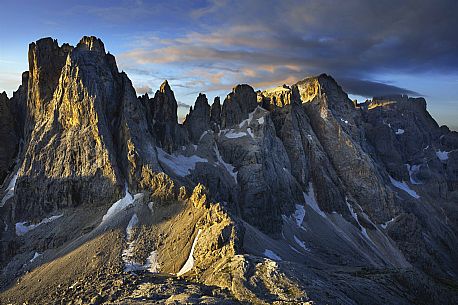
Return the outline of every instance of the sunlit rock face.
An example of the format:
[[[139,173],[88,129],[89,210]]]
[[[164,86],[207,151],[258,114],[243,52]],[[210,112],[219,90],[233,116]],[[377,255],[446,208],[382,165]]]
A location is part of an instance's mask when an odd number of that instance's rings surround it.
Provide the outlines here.
[[[103,42],[95,37],[83,37],[75,47],[46,38],[31,44],[29,50],[29,70],[23,74],[22,84],[9,100],[5,93],[0,95],[0,176],[3,180],[0,192],[0,288],[0,303],[105,302],[129,304],[136,300],[199,304],[272,304],[409,304],[414,300],[432,304],[457,304],[456,292],[444,283],[457,283],[458,210],[458,135],[444,126],[439,127],[427,111],[425,99],[394,96],[377,98],[362,104],[354,103],[331,76],[324,74],[260,92],[245,84],[235,86],[221,104],[219,97],[210,104],[205,94],[199,94],[182,125],[178,122],[177,111],[179,102],[166,80],[153,96],[137,96],[127,75],[118,71],[114,56],[106,52]]]
[[[291,88],[286,85],[283,86],[270,89],[263,91],[258,93],[258,103],[262,104],[264,108],[272,110],[276,107],[283,107],[292,103],[292,92]]]

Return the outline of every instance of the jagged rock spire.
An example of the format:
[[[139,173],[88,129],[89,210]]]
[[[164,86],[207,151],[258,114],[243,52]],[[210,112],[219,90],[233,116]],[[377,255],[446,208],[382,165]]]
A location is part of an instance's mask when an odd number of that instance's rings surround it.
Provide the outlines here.
[[[200,93],[196,100],[194,108],[195,109],[191,109],[183,124],[187,129],[190,135],[191,140],[195,143],[197,143],[199,139],[203,132],[204,132],[210,128],[210,107],[207,98],[205,94]]]
[[[103,42],[98,38],[94,36],[84,36],[80,41],[77,46],[77,48],[79,48],[86,49],[92,51],[96,51],[105,54],[105,48]]]
[[[232,92],[228,94],[222,106],[221,121],[222,128],[227,128],[239,123],[244,119],[248,118],[248,114],[254,110],[257,106],[257,97],[255,92],[253,88],[247,84],[238,85],[233,88]]]
[[[212,105],[211,104],[210,114],[210,118],[211,126],[213,130],[217,131],[217,130],[221,123],[221,108],[220,97],[218,96],[214,98],[214,101]]]

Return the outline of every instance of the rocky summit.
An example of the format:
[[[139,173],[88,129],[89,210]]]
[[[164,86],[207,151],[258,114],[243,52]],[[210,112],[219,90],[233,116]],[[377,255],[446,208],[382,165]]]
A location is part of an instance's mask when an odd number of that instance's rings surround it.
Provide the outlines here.
[[[176,98],[169,83],[165,80],[153,97],[137,95],[127,75],[119,71],[114,56],[106,52],[103,42],[95,37],[83,37],[76,47],[46,37],[29,45],[29,70],[23,74],[22,84],[10,99],[5,93],[0,94],[0,269],[0,304],[458,304],[458,133],[436,123],[429,113],[424,99],[401,96],[376,97],[363,103],[354,102],[331,76],[324,74],[256,93],[248,84],[236,85],[224,99],[217,98],[210,104],[205,94],[200,94],[183,123],[178,123]]]

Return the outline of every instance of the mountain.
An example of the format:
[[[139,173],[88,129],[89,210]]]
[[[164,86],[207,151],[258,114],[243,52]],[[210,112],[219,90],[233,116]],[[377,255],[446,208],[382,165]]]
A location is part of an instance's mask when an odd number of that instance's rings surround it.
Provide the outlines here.
[[[246,84],[236,85],[222,102],[216,97],[211,106],[205,94],[199,94],[182,125],[177,120],[178,103],[170,86],[166,80],[152,98],[148,94],[138,97],[127,75],[119,71],[114,56],[106,52],[103,42],[95,37],[83,37],[75,48],[47,37],[29,45],[29,70],[22,75],[22,86],[9,99],[4,92],[0,97],[0,167],[1,191],[0,303],[67,304],[453,304],[458,303],[458,133],[438,125],[428,112],[425,99],[402,96],[377,97],[360,104],[353,102],[331,76],[324,74],[260,92]]]

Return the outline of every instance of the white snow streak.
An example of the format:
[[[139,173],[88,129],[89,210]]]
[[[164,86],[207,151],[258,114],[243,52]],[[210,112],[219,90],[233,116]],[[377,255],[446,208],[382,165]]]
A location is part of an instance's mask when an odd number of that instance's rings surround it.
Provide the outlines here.
[[[353,218],[354,218],[361,230],[362,235],[368,240],[373,243],[372,239],[368,236],[366,228],[361,225],[358,219],[358,217],[356,213],[353,209],[349,202],[348,201],[346,197],[346,203],[349,210]]]
[[[29,260],[31,261],[29,262],[32,262],[42,255],[41,253],[35,252],[33,258]]]
[[[126,228],[126,230],[127,248],[122,251],[122,259],[124,263],[125,267],[124,270],[128,272],[133,271],[144,269],[142,265],[135,262],[132,259],[135,242],[133,234],[134,233],[133,229],[137,226],[139,222],[138,219],[137,214],[134,213],[131,218]]]
[[[184,177],[190,174],[190,170],[194,170],[197,163],[202,162],[207,164],[208,160],[194,155],[187,157],[183,155],[170,155],[160,148],[157,148],[158,156],[159,161],[167,166],[179,176]]]
[[[131,218],[126,228],[127,248],[123,250],[122,255],[122,259],[124,263],[124,270],[127,272],[146,270],[155,273],[159,272],[158,254],[156,250],[152,251],[146,260],[145,264],[141,264],[134,261],[133,258],[134,250],[136,241],[134,238],[134,228],[138,226],[139,222],[138,217],[136,213],[134,213]]]
[[[396,129],[398,130],[394,133],[397,135],[399,135],[404,134],[405,130],[403,129]]]
[[[58,215],[52,216],[51,217],[43,219],[40,223],[36,224],[26,224],[29,222],[22,222],[16,223],[15,228],[16,226],[16,235],[19,236],[25,235],[25,234],[43,224],[49,223],[63,216],[63,214]]]
[[[397,180],[396,180],[390,176],[389,177],[390,179],[392,184],[397,188],[402,190],[409,194],[412,197],[416,199],[419,199],[420,197],[414,190],[410,189],[410,188],[405,182],[401,182]]]
[[[310,249],[307,247],[306,247],[305,243],[294,235],[294,239],[297,244],[307,252],[310,252]]]
[[[19,167],[17,171],[10,181],[8,186],[6,190],[5,189],[6,193],[5,195],[0,203],[0,207],[3,207],[4,205],[7,201],[8,200],[14,196],[16,183],[18,177],[19,169]]]
[[[319,208],[315,195],[313,186],[311,182],[309,184],[309,189],[308,193],[303,193],[306,204],[308,204],[313,210],[324,218],[327,218],[326,214]]]
[[[138,222],[138,217],[136,213],[134,213],[131,218],[126,228],[126,234],[128,239],[130,240],[132,237],[133,232],[133,228],[138,225],[139,221]]]
[[[134,197],[129,193],[128,188],[126,183],[125,190],[125,196],[117,201],[108,209],[107,213],[103,216],[102,221],[100,225],[106,223],[111,219],[118,213],[126,208],[134,202]],[[135,196],[140,195],[139,193]]]
[[[203,230],[199,229],[197,234],[194,240],[187,260],[180,270],[177,274],[177,276],[180,276],[186,273],[192,269],[194,265],[194,259],[193,255],[195,247],[196,243],[197,245],[198,238],[201,233],[201,231]]]
[[[407,169],[409,173],[409,178],[411,183],[414,184],[419,185],[417,184],[422,184],[421,182],[417,181],[414,177],[418,172],[420,168],[421,165],[412,165],[406,164]]]
[[[250,113],[249,114],[248,119],[243,120],[240,124],[239,122],[239,128],[243,128],[245,124],[248,125],[250,124],[253,118],[254,114],[254,113],[259,106],[256,108]]]
[[[253,138],[254,138],[254,134],[251,128],[247,128],[247,131],[249,135]]]
[[[280,261],[282,260],[280,256],[279,256],[274,252],[272,250],[266,249],[263,253],[264,256],[271,259],[276,261]]]
[[[146,267],[149,269],[147,270],[153,273],[158,273],[160,269],[160,266],[158,260],[158,254],[156,250],[153,250],[150,255],[147,259],[145,266]]]
[[[219,151],[218,147],[215,144],[214,150],[219,164],[224,166],[227,172],[233,177],[236,184],[237,184],[237,176],[238,172],[236,171],[234,166],[230,164],[225,162],[222,158]]]
[[[249,135],[245,132],[240,131],[236,131],[231,129],[223,135],[227,138],[233,139],[236,138],[238,138]]]
[[[380,225],[383,229],[386,229],[388,225],[396,220],[396,216],[395,218],[393,218],[385,223]]]

